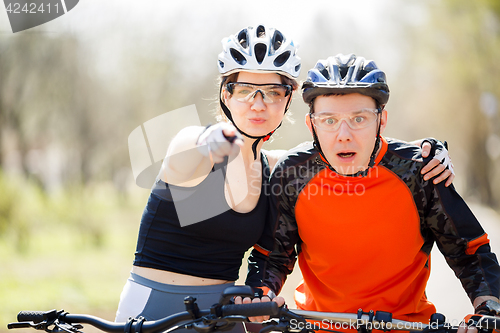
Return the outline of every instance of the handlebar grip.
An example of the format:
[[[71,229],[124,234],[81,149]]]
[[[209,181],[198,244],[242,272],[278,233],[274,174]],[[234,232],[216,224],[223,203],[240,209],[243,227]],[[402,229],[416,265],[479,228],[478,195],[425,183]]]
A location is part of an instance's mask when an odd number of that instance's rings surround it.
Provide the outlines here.
[[[222,316],[235,315],[242,315],[247,317],[262,316],[276,316],[279,312],[279,308],[277,302],[263,302],[261,303],[239,304],[224,305],[221,309]]]
[[[19,322],[28,322],[32,321],[35,323],[39,323],[43,321],[44,319],[45,312],[41,311],[20,311],[17,316],[18,323]]]

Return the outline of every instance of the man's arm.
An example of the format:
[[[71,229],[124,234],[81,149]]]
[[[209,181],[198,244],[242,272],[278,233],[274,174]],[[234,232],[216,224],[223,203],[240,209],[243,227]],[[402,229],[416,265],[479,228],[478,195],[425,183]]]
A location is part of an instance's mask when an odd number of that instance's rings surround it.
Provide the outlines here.
[[[424,185],[428,194],[428,205],[426,211],[426,225],[432,232],[438,247],[445,257],[447,262],[461,282],[471,301],[476,305],[486,296],[495,298],[499,297],[500,277],[500,268],[496,256],[491,251],[487,235],[465,202],[455,190],[453,186],[446,187],[441,183],[434,186],[428,182]]]
[[[469,208],[452,186],[446,187],[441,183],[436,185],[427,182],[424,186],[428,200],[426,210],[426,224],[433,234],[438,247],[445,257],[446,261],[462,284],[473,305],[475,311],[486,300],[498,301],[500,278],[500,268],[495,255],[491,251],[487,235]],[[477,329],[465,322],[459,325],[458,333],[477,333]]]
[[[283,164],[279,164],[275,169],[271,177],[269,192],[270,196],[270,219],[265,232],[259,243],[254,248],[248,260],[248,272],[246,284],[261,289],[264,295],[272,297],[279,293],[287,277],[292,271],[296,260],[297,254],[295,247],[299,240],[297,225],[294,213],[294,209],[298,191],[291,189],[294,185],[287,184],[287,178],[283,170]],[[267,252],[264,246],[260,246],[265,243],[269,244]]]

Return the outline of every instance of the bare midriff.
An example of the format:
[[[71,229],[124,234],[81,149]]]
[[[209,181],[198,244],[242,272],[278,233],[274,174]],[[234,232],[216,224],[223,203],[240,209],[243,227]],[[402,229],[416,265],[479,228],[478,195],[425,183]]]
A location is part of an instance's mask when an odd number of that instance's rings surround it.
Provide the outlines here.
[[[195,286],[213,285],[229,283],[235,282],[233,281],[205,278],[188,275],[167,271],[144,267],[137,266],[133,266],[131,272],[138,275],[150,280],[161,283],[175,285]]]

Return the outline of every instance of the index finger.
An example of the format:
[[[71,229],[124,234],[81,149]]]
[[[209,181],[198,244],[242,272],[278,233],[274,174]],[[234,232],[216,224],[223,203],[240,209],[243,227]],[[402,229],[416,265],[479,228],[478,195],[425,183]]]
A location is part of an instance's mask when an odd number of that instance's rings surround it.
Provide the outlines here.
[[[222,132],[224,137],[225,137],[228,142],[233,143],[237,138],[236,134],[234,129],[224,129]]]

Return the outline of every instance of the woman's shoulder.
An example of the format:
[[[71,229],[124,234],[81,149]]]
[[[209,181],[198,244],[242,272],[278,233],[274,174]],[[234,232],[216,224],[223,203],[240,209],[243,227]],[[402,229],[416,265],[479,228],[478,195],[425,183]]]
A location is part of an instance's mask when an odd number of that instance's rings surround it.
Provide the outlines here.
[[[262,150],[266,155],[268,157],[269,163],[271,170],[279,163],[291,156],[302,155],[306,154],[307,155],[311,155],[311,154],[315,155],[317,152],[314,147],[311,141],[306,141],[308,142],[304,142],[289,150]]]
[[[273,150],[266,150],[262,149],[261,151],[267,158],[269,165],[270,169],[272,170],[280,158],[287,153],[287,150],[277,150],[279,149]]]

